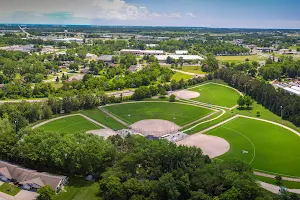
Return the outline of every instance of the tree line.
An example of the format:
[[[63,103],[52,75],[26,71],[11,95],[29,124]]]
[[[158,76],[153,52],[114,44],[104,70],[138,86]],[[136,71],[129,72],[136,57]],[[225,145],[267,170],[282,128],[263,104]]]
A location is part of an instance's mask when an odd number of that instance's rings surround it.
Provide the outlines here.
[[[215,77],[223,80],[231,86],[241,91],[245,91],[246,94],[250,96],[260,104],[261,104],[275,114],[279,116],[282,115],[283,119],[287,120],[291,122],[297,126],[300,126],[300,97],[292,94],[288,93],[281,89],[276,89],[270,84],[264,81],[252,78],[252,77],[241,72],[231,69],[223,68],[214,74]]]

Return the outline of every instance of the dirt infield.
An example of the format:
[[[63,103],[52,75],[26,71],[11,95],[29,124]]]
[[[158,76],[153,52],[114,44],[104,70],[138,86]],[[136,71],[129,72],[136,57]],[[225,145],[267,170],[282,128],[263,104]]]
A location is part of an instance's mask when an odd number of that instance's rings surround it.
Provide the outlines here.
[[[176,144],[180,145],[193,146],[201,148],[203,152],[203,154],[207,155],[211,158],[213,158],[221,155],[229,151],[230,147],[229,143],[225,140],[219,137],[201,134],[196,134],[191,136],[190,136],[176,143]]]
[[[180,90],[182,91],[177,91],[173,93],[177,98],[186,99],[192,99],[197,97],[200,96],[200,93],[192,91],[184,90]]]
[[[87,133],[95,135],[105,137],[103,138],[108,138],[110,136],[117,135],[117,133],[111,129],[101,129],[97,130],[93,130],[87,131]]]
[[[131,125],[131,128],[137,131],[139,131],[140,130],[142,134],[145,134],[145,132],[151,134],[151,135],[162,136],[170,132],[177,130],[179,130],[181,127],[172,122],[166,120],[154,119],[150,119],[148,120],[142,120],[135,123]]]

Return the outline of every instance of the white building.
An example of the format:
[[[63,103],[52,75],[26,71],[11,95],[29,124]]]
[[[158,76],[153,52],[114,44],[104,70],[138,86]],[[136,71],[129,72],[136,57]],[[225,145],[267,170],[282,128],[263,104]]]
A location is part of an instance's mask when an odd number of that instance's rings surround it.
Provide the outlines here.
[[[179,50],[175,51],[175,54],[178,55],[187,55],[188,53],[188,51],[186,50]]]
[[[162,50],[144,50],[128,49],[124,49],[119,52],[122,54],[134,54],[138,56],[148,55],[152,56],[150,55],[163,55],[164,53],[164,51]]]
[[[165,62],[167,59],[169,57],[173,59],[178,60],[181,56],[183,59],[184,60],[191,61],[198,60],[200,61],[205,59],[197,55],[156,55],[158,56],[154,56],[158,59],[159,62]]]
[[[55,42],[66,42],[67,43],[72,42],[83,43],[83,39],[77,38],[62,38],[60,39],[54,39]]]
[[[294,94],[300,96],[300,90],[293,89],[293,88],[286,87],[282,89],[284,89],[284,90],[292,94]],[[300,89],[300,88],[299,87],[299,89]]]
[[[86,55],[86,59],[96,59],[98,56],[94,54],[90,53],[87,53]]]

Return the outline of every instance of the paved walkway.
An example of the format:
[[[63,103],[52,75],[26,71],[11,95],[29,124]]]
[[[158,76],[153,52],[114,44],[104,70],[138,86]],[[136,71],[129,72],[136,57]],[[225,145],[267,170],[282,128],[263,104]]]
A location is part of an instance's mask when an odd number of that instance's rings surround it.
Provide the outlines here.
[[[61,116],[56,118],[50,119],[46,121],[40,123],[32,127],[32,129],[38,128],[39,127],[48,123],[56,120],[65,118],[73,116],[81,116],[88,120],[89,121],[99,126],[104,128],[109,129],[109,128],[102,124],[84,115],[80,113],[76,113],[78,114],[73,114]]]
[[[278,186],[263,182],[259,181],[258,182],[261,186],[263,188],[270,192],[275,193],[273,194],[278,194],[280,189],[280,187]],[[288,192],[299,194],[300,194],[300,189],[288,189]]]
[[[108,111],[103,107],[98,107],[99,109],[107,115],[114,119],[120,123],[127,127],[130,125],[128,124],[117,117]]]
[[[195,73],[187,72],[180,70],[175,69],[171,69],[172,71],[177,72],[184,74],[191,75],[191,76],[204,77],[207,75],[205,74],[197,74]]]

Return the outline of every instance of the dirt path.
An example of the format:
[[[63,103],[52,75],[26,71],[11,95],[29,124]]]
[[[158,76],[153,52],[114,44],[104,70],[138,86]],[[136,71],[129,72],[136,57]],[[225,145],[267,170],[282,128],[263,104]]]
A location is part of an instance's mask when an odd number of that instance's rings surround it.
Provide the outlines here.
[[[106,128],[108,129],[109,128],[104,125],[82,114],[78,113],[77,114],[73,114],[61,116],[56,118],[50,119],[46,121],[40,123],[32,127],[32,129],[34,129],[44,125],[50,122],[65,118],[73,116],[81,116],[88,120],[89,121],[101,127]]]

